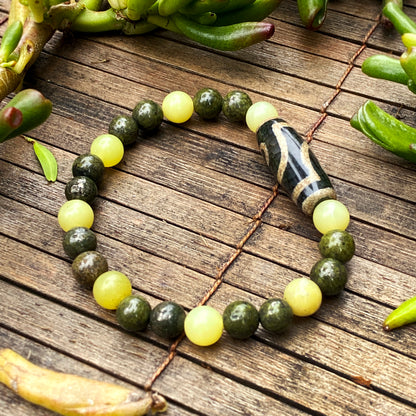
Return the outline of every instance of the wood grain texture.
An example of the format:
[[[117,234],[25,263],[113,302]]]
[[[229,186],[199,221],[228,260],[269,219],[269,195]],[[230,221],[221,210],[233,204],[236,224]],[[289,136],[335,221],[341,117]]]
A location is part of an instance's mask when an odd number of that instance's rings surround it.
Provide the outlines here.
[[[310,145],[333,183],[339,199],[347,205],[352,216],[349,229],[357,244],[356,254],[348,265],[348,283],[342,295],[326,299],[314,317],[294,320],[291,330],[276,336],[260,328],[250,340],[235,341],[226,334],[212,347],[200,348],[183,339],[172,361],[156,380],[152,387],[166,397],[170,405],[167,416],[301,415],[330,416],[416,415],[414,389],[416,366],[416,328],[412,325],[386,334],[380,324],[393,308],[416,293],[415,166],[380,148],[350,126],[349,119],[367,98],[411,125],[415,125],[415,96],[404,87],[362,75],[360,66],[365,58],[379,52],[399,56],[404,48],[396,31],[378,25],[360,56],[351,64],[351,60],[380,15],[380,0],[330,0],[326,23],[319,31],[310,33],[301,26],[295,0],[286,0],[266,19],[277,26],[272,39],[238,52],[216,52],[163,29],[136,38],[113,34],[94,36],[55,34],[27,76],[25,85],[41,90],[53,103],[53,112],[48,121],[28,134],[49,148],[58,160],[58,181],[47,184],[30,145],[20,136],[0,146],[0,347],[10,347],[45,367],[129,385],[141,390],[168,356],[170,344],[149,331],[129,335],[118,326],[113,312],[101,309],[72,276],[71,264],[62,247],[63,231],[58,228],[56,215],[64,200],[64,185],[72,176],[71,167],[75,156],[87,152],[93,138],[106,131],[110,121],[116,114],[129,114],[140,99],[149,98],[161,103],[167,92],[179,89],[193,95],[198,89],[209,85],[224,94],[234,89],[247,91],[254,101],[272,101],[282,118],[305,135],[318,120],[344,74],[351,68]],[[162,300],[174,300],[189,310],[199,303],[215,283],[222,266],[237,253],[236,260],[221,275],[223,280],[208,303],[222,312],[231,300],[246,299],[258,307],[269,297],[281,297],[289,280],[308,275],[312,266],[320,257],[317,245],[320,237],[309,218],[302,214],[284,193],[279,192],[261,218],[261,224],[239,252],[237,247],[253,225],[253,219],[271,195],[274,181],[258,149],[255,136],[243,126],[227,121],[222,114],[216,122],[205,122],[195,115],[184,125],[163,124],[158,134],[129,146],[121,164],[107,171],[94,206],[98,250],[106,256],[111,268],[125,272],[131,280],[134,292],[145,296],[153,306]],[[7,416],[52,415],[20,399],[0,385],[0,414]],[[405,11],[416,20],[416,0],[405,1]],[[9,0],[0,0],[0,17],[6,17]]]

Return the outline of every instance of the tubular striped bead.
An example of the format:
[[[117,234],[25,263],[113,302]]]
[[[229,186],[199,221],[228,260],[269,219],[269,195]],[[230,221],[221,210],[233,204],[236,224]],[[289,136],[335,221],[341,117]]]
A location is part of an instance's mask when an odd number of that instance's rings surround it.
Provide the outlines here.
[[[294,203],[298,205],[306,215],[312,215],[314,209],[319,202],[326,199],[336,199],[336,194],[327,175],[322,168],[306,141],[290,126],[283,119],[275,118],[264,123],[257,131],[257,138],[260,149],[265,159],[267,164],[277,179],[278,184],[288,193]]]

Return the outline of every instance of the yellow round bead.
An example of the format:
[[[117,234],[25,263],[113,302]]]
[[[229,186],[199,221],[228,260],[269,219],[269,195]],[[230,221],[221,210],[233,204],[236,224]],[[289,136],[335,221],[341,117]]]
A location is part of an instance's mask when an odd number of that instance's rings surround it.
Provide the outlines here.
[[[318,285],[315,282],[305,277],[292,280],[286,287],[284,293],[284,299],[291,307],[294,315],[301,317],[309,316],[315,313],[320,308],[322,301],[322,293]]]
[[[122,160],[124,153],[124,146],[120,139],[116,136],[111,134],[104,134],[95,138],[91,144],[90,151],[93,154],[99,157],[102,161],[105,167],[111,167],[116,165]]]
[[[78,227],[83,227],[90,228],[94,221],[94,213],[90,205],[86,202],[82,200],[77,199],[73,199],[66,202],[62,205],[58,213],[58,222],[61,228],[66,232],[73,228]]]
[[[325,200],[319,203],[314,210],[313,215],[313,223],[317,230],[323,234],[325,234],[330,231],[337,230],[344,230],[349,226],[350,216],[348,210],[345,205],[340,202],[336,200]]]
[[[257,102],[249,107],[246,114],[246,123],[250,130],[256,133],[259,127],[267,121],[278,117],[278,112],[272,104],[267,102],[261,101],[262,102]]]
[[[223,331],[223,322],[222,315],[215,309],[209,306],[203,305],[204,306],[199,306],[191,310],[185,318],[184,327],[185,333],[189,340],[193,343],[200,346],[208,346],[213,344],[219,340]]]
[[[162,103],[162,110],[165,117],[170,121],[174,123],[183,123],[190,119],[194,111],[193,100],[189,95],[184,92],[180,91],[173,91],[167,95],[164,99]]]
[[[97,303],[102,307],[108,309],[115,310],[123,299],[131,295],[132,291],[131,281],[121,272],[110,270],[100,275],[94,283],[93,290],[93,295]]]

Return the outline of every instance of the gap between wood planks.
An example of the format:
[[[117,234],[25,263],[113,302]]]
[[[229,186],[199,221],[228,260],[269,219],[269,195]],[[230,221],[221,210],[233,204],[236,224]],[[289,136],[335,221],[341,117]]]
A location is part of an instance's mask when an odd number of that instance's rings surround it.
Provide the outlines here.
[[[239,256],[242,252],[245,244],[260,226],[262,221],[262,216],[277,196],[278,194],[278,187],[276,184],[272,189],[271,195],[267,199],[259,210],[254,216],[252,220],[252,226],[243,238],[237,244],[235,250],[221,267],[216,274],[215,281],[211,287],[206,293],[198,304],[198,306],[203,305],[212,297],[222,283],[224,275],[227,270]],[[367,46],[367,42],[381,21],[382,14],[379,14],[374,24],[364,37],[361,45],[350,60],[346,69],[336,85],[334,92],[330,98],[322,105],[319,118],[305,134],[306,141],[309,143],[311,142],[315,133],[320,127],[328,115],[326,111],[329,106],[335,99],[341,91],[342,86],[345,80],[352,70],[355,62]],[[145,390],[151,390],[153,385],[157,379],[168,366],[174,358],[176,354],[178,346],[183,339],[185,335],[183,334],[171,344],[168,355],[166,358],[149,378],[145,385]]]

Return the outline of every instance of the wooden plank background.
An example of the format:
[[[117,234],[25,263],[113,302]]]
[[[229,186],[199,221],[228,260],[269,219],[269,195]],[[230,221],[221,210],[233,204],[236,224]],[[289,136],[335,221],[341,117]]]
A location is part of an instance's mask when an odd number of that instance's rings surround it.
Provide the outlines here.
[[[346,290],[336,298],[326,299],[316,316],[296,320],[289,332],[276,337],[261,329],[248,341],[235,341],[226,335],[211,348],[199,348],[184,340],[179,345],[177,355],[151,386],[169,400],[168,416],[215,415],[415,415],[416,327],[411,326],[386,334],[380,326],[391,309],[416,293],[415,166],[383,150],[349,126],[349,118],[368,97],[413,126],[415,96],[403,86],[369,78],[361,73],[360,63],[375,52],[398,55],[404,50],[398,34],[378,24],[359,57],[351,62],[372,27],[378,22],[381,0],[331,0],[327,20],[319,32],[309,32],[301,26],[295,0],[285,0],[268,19],[276,25],[276,33],[270,40],[238,52],[215,52],[164,30],[137,37],[113,36],[54,36],[26,78],[26,85],[40,90],[54,103],[53,113],[46,123],[29,135],[52,149],[59,163],[58,182],[48,185],[28,143],[20,137],[0,145],[0,347],[10,347],[38,364],[54,369],[129,385],[141,390],[169,354],[169,344],[148,331],[132,336],[117,326],[114,315],[97,306],[89,293],[78,286],[71,274],[71,265],[62,248],[63,235],[55,218],[64,198],[64,185],[70,178],[73,158],[87,151],[93,138],[105,131],[114,114],[129,113],[138,101],[147,97],[160,103],[168,92],[179,89],[193,95],[199,89],[210,85],[224,94],[236,88],[248,92],[254,101],[267,100],[275,104],[281,116],[304,135],[320,118],[323,105],[332,97],[348,67],[354,65],[327,110],[327,116],[310,145],[334,183],[340,200],[348,206],[352,217],[349,229],[356,241],[356,255],[348,265],[349,279]],[[96,219],[93,228],[98,236],[99,250],[107,257],[111,268],[125,272],[132,281],[135,292],[143,294],[153,305],[166,298],[180,303],[188,310],[197,305],[214,283],[219,269],[235,252],[236,246],[252,225],[252,219],[271,195],[274,182],[258,150],[255,137],[248,130],[220,118],[219,122],[202,122],[195,114],[190,121],[180,126],[164,123],[158,135],[131,146],[119,166],[108,170],[95,205]],[[281,296],[288,281],[307,274],[319,256],[317,244],[319,237],[311,222],[281,193],[262,216],[262,223],[224,275],[224,280],[208,303],[222,311],[229,302],[243,298],[259,306],[268,297]],[[0,389],[0,414],[17,416],[52,414],[19,399],[1,384]],[[406,12],[416,19],[416,0],[405,1]],[[7,14],[9,0],[0,0],[0,18]]]

